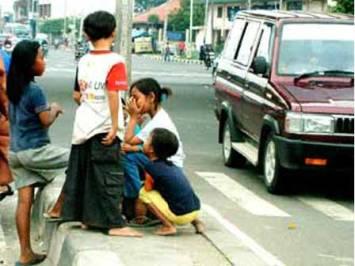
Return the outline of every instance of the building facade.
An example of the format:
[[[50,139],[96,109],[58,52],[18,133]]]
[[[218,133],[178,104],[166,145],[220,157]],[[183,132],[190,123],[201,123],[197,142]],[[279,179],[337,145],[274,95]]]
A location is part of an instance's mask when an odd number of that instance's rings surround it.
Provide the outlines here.
[[[319,12],[327,12],[327,0],[264,0],[266,1],[260,0],[209,0],[208,9],[207,27],[198,33],[196,39],[197,45],[201,45],[203,42],[216,44],[223,43],[228,34],[229,30],[231,29],[233,20],[238,11],[248,9],[267,9],[271,10],[276,9],[280,9],[280,4],[282,10],[293,10]]]
[[[38,0],[39,2],[38,6],[39,12],[39,17],[44,18],[51,19],[62,18],[70,16],[75,17],[81,17],[85,16],[90,13],[97,10],[104,10],[108,11],[112,13],[115,12],[115,1],[111,0],[99,0],[101,1],[93,0],[78,1],[70,0]]]

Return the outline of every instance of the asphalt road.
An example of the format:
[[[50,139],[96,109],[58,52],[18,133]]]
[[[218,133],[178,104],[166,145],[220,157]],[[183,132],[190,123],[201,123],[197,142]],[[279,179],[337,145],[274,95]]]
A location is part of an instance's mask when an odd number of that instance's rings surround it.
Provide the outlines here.
[[[299,174],[294,177],[298,181],[292,182],[292,189],[287,195],[275,196],[267,193],[259,174],[250,164],[242,169],[234,169],[223,166],[221,148],[217,141],[217,132],[218,124],[213,111],[213,89],[211,85],[211,74],[204,69],[202,65],[192,65],[180,63],[169,63],[152,60],[148,58],[133,56],[133,80],[142,77],[154,77],[162,83],[171,87],[174,94],[164,105],[175,122],[180,133],[187,157],[185,161],[185,170],[188,174],[194,187],[202,200],[205,211],[216,224],[227,231],[230,237],[236,239],[259,256],[268,265],[298,265],[347,266],[354,265],[354,210],[353,177],[331,174],[327,176],[317,176],[309,174]],[[72,53],[60,51],[50,51],[46,74],[37,81],[44,86],[50,101],[56,101],[64,106],[65,113],[51,129],[51,136],[54,143],[69,147],[75,106],[71,99],[71,92],[74,80],[75,64]],[[0,204],[0,216],[4,238],[0,229],[0,253],[6,251],[16,255],[18,251],[14,246],[16,242],[15,227],[11,220],[16,201],[13,196]],[[230,252],[221,241],[214,244],[221,252]]]

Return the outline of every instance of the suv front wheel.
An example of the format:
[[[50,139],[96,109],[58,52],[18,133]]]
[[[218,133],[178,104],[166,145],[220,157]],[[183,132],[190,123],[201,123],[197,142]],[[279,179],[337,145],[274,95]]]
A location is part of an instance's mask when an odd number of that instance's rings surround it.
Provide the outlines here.
[[[232,147],[232,141],[230,124],[228,120],[224,122],[223,130],[223,134],[222,151],[224,162],[225,165],[228,166],[233,167],[231,166],[241,167],[245,165],[246,161],[246,159],[240,154],[235,150]]]
[[[272,132],[268,137],[265,144],[264,154],[263,159],[264,181],[268,191],[275,194],[281,193],[284,187],[284,181],[286,173],[285,169],[281,167],[278,152],[277,145],[274,139],[274,135]]]

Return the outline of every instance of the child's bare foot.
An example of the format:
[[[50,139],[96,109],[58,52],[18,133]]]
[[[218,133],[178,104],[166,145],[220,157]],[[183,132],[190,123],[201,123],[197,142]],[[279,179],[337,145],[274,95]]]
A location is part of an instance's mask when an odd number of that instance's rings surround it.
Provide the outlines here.
[[[127,227],[122,227],[124,228],[113,228],[108,231],[108,234],[112,236],[117,236],[134,237],[143,237],[143,234],[131,228]]]
[[[177,231],[175,227],[173,226],[162,226],[154,233],[161,236],[164,236],[175,235]]]
[[[197,219],[193,221],[190,223],[194,226],[196,234],[202,234],[205,230],[205,225],[199,220]]]
[[[61,217],[61,213],[60,212],[53,209],[49,211],[48,211],[45,216],[47,216],[49,218],[59,218]]]
[[[88,230],[89,227],[87,227],[89,226],[83,223],[81,223],[80,228],[84,230]]]
[[[20,257],[20,260],[14,265],[33,265],[38,264],[42,262],[46,259],[46,255],[42,254],[40,254],[32,253],[31,255],[27,257],[23,256]]]

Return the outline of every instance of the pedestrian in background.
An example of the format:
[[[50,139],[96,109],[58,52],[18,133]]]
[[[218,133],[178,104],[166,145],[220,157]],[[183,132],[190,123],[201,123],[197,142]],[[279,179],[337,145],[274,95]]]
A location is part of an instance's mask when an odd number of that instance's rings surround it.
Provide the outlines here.
[[[128,88],[125,63],[123,57],[111,51],[111,47],[115,37],[116,20],[113,15],[105,11],[97,11],[87,16],[84,20],[84,31],[93,46],[93,50],[81,58],[78,64],[77,78],[79,89],[74,93],[74,97],[79,104],[75,116],[69,164],[66,178],[62,192],[53,208],[48,214],[53,218],[60,217],[66,221],[81,221],[84,228],[94,227],[105,230],[109,235],[124,236],[143,236],[139,232],[127,227],[121,212],[121,203],[123,191],[123,173],[120,150],[124,127],[123,112],[121,101],[121,93]]]
[[[50,140],[48,132],[49,127],[55,122],[57,118],[63,111],[61,107],[56,103],[48,104],[46,97],[42,89],[34,80],[34,76],[41,76],[45,70],[44,56],[41,48],[38,42],[24,40],[17,44],[12,54],[11,64],[7,80],[7,93],[9,101],[10,145],[9,163],[18,193],[18,200],[16,214],[16,221],[17,229],[20,245],[20,257],[16,265],[33,265],[42,262],[46,256],[42,254],[37,254],[32,250],[30,236],[30,223],[31,211],[34,195],[34,189],[37,187],[42,187],[52,181],[55,177],[64,172],[68,161],[68,150],[50,144]]]
[[[176,234],[177,231],[175,225],[184,225],[190,223],[195,227],[196,233],[202,233],[204,229],[203,223],[198,219],[200,207],[200,201],[193,190],[187,178],[184,174],[181,168],[174,165],[168,158],[176,153],[179,146],[179,142],[175,134],[168,130],[163,128],[155,128],[150,134],[148,138],[144,143],[143,149],[145,154],[149,157],[150,161],[145,167],[146,175],[145,186],[141,189],[136,209],[137,223],[143,222],[138,218],[146,216],[148,208],[163,224],[156,232],[157,235],[167,236]]]
[[[146,141],[152,130],[156,128],[165,128],[173,132],[177,137],[179,141],[179,147],[176,153],[167,159],[170,160],[178,167],[182,168],[185,156],[179,134],[174,123],[168,114],[160,104],[171,95],[171,90],[167,88],[162,88],[156,80],[151,78],[144,78],[133,83],[130,88],[130,99],[127,105],[127,110],[130,116],[125,135],[124,142],[130,145],[137,145],[142,144]],[[141,186],[140,168],[144,168],[149,161],[145,154],[140,154],[138,159],[136,154],[132,153],[125,162],[126,163],[125,168],[130,169],[125,174],[125,190],[131,194],[127,195],[131,200],[137,200]],[[134,130],[137,123],[138,117],[142,114],[148,114],[151,118],[137,135],[134,134]],[[141,157],[145,157],[144,164]]]
[[[1,49],[0,50],[0,59],[1,57],[5,68],[6,74],[8,74],[10,66],[11,60],[11,56],[7,53]]]
[[[9,137],[9,129],[7,103],[8,103],[5,89],[6,87],[6,69],[3,58],[0,52],[0,202],[7,196],[13,195],[12,188],[8,185],[12,182],[12,178],[8,162]]]
[[[171,50],[170,47],[169,42],[166,42],[165,48],[164,51],[164,61],[170,61]]]
[[[185,43],[184,41],[180,41],[178,44],[179,52],[180,57],[181,57],[185,54],[185,50],[186,48]]]

